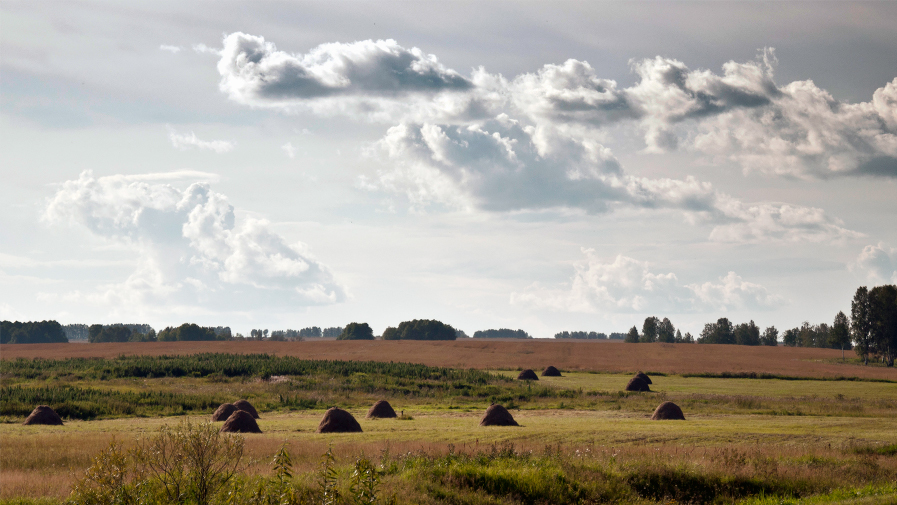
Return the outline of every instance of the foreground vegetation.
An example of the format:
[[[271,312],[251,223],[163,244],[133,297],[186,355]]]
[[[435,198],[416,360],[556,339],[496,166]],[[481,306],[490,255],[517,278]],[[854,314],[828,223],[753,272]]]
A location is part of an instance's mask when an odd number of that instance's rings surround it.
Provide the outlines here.
[[[0,454],[0,502],[21,503],[383,503],[547,504],[552,503],[837,503],[860,499],[865,503],[893,503],[897,498],[897,383],[883,381],[825,380],[748,373],[689,375],[653,373],[652,393],[622,392],[630,374],[569,372],[533,383],[514,380],[517,371],[464,370],[399,363],[320,361],[283,357],[226,354],[102,359],[10,360],[1,361],[0,428],[3,450]],[[234,444],[227,452],[233,473],[202,498],[196,491],[193,471],[186,466],[173,470],[184,482],[179,501],[172,499],[160,474],[147,468],[153,440],[168,439],[240,440],[239,458]],[[218,403],[247,397],[260,410],[262,435],[218,435],[217,427],[202,424]],[[332,435],[314,433],[325,408],[335,405],[349,409],[361,423],[364,433]],[[65,427],[20,426],[21,419],[35,403],[50,403],[67,419]],[[510,407],[520,428],[484,428],[477,425],[484,409],[493,401]],[[367,407],[383,397],[405,414],[401,420],[364,420]],[[656,422],[648,417],[663,400],[673,400],[685,410],[686,422]],[[119,491],[103,494],[107,483]]]

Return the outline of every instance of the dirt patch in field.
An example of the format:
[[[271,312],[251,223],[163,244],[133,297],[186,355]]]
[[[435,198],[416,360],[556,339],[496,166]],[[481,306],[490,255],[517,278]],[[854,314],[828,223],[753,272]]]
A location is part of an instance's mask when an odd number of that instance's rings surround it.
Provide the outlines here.
[[[533,355],[562,369],[572,371],[632,372],[636,370],[674,374],[695,373],[762,373],[806,377],[855,377],[897,380],[897,369],[827,362],[841,356],[841,351],[832,349],[722,345],[676,344],[637,344],[598,342],[577,342],[550,340],[504,341],[489,341],[467,339],[456,341],[332,341],[276,342],[241,341],[70,344],[5,344],[0,347],[1,359],[30,358],[102,357],[112,358],[122,355],[185,355],[211,352],[248,354],[257,353],[326,360],[392,361],[461,368],[495,369],[526,368],[533,360]]]

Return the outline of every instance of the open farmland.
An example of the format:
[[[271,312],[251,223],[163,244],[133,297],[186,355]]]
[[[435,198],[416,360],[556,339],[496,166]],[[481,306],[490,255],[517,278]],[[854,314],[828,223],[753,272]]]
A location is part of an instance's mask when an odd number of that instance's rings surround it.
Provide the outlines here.
[[[486,369],[541,368],[550,364],[566,370],[612,372],[629,372],[641,370],[672,374],[696,374],[751,373],[820,378],[853,377],[873,379],[897,380],[897,369],[856,365],[851,352],[846,352],[847,364],[840,364],[841,351],[817,348],[682,344],[628,344],[617,342],[578,342],[546,340],[501,341],[458,340],[454,341],[357,341],[281,342],[232,341],[75,344],[39,344],[5,345],[0,348],[0,356],[3,360],[18,358],[115,357],[123,355],[184,355],[202,353],[266,354],[324,360],[388,361],[422,363],[431,366]]]
[[[246,451],[237,484],[244,490],[274,479],[271,458],[282,446],[293,456],[293,483],[306,503],[320,503],[321,457],[330,447],[339,488],[349,496],[353,465],[362,455],[377,463],[381,499],[394,494],[399,503],[751,503],[893,503],[897,498],[897,387],[888,374],[856,380],[835,380],[826,370],[847,370],[838,375],[859,377],[866,367],[830,363],[831,353],[799,349],[766,349],[763,356],[780,354],[801,368],[800,374],[775,367],[743,370],[793,378],[727,378],[696,376],[708,370],[694,365],[680,373],[656,371],[650,393],[626,393],[622,389],[636,365],[625,373],[593,371],[606,363],[593,357],[590,371],[573,371],[561,364],[565,376],[530,382],[513,380],[517,372],[498,365],[502,361],[533,367],[545,362],[526,349],[545,349],[573,361],[576,349],[645,351],[650,355],[680,348],[699,353],[745,350],[734,346],[671,345],[531,342],[455,342],[455,347],[486,349],[488,359],[477,363],[488,372],[366,361],[313,361],[306,343],[224,343],[223,349],[270,354],[194,355],[217,347],[181,344],[67,345],[56,350],[142,350],[127,357],[10,361],[4,351],[0,468],[0,499],[63,501],[93,460],[113,440],[133,449],[136,440],[187,420],[205,421],[217,404],[247,397],[261,412],[261,435],[246,435]],[[360,421],[364,433],[323,435],[314,432],[325,408],[344,407]],[[403,341],[387,347],[356,342],[318,342],[320,352],[368,347],[371,360],[389,348],[430,349],[426,359],[436,360],[445,345]],[[31,404],[46,403],[73,416],[61,427],[20,425]],[[479,418],[492,401],[507,406],[522,426],[513,428],[479,427]],[[673,401],[684,409],[687,421],[663,422],[649,420],[653,410],[661,401]],[[404,419],[364,420],[366,409],[377,399],[388,399]],[[796,375],[818,378],[794,380]]]

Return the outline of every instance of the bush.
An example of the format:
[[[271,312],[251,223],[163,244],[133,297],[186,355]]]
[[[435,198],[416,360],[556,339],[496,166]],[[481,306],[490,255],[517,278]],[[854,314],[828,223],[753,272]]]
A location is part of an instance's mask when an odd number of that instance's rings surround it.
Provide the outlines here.
[[[222,433],[211,423],[191,424],[188,419],[175,427],[163,426],[157,435],[139,441],[136,449],[126,453],[116,441],[95,457],[91,466],[73,489],[70,501],[76,505],[85,505],[167,503],[193,503],[205,505],[237,474],[243,456],[244,438]]]

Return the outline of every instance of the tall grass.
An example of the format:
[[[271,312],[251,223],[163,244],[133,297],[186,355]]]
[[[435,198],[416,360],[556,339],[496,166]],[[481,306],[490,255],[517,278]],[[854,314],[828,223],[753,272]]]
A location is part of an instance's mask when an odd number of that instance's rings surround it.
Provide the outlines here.
[[[206,411],[214,408],[222,403],[222,398],[209,395],[193,395],[155,391],[129,392],[113,391],[62,385],[60,386],[26,387],[18,386],[0,387],[0,416],[25,417],[38,405],[49,405],[63,418],[87,420],[108,417],[147,416],[154,415],[176,415]]]
[[[209,353],[184,356],[123,356],[112,359],[93,358],[33,359],[0,360],[0,375],[5,378],[42,379],[58,377],[72,377],[80,379],[146,378],[169,377],[206,377],[214,375],[229,377],[254,377],[267,378],[278,375],[299,376],[321,374],[346,377],[355,374],[374,374],[409,379],[446,381],[473,384],[483,384],[499,381],[509,382],[510,379],[479,370],[436,367],[407,363],[326,360],[309,360],[286,356],[279,357],[267,354],[216,354]]]

